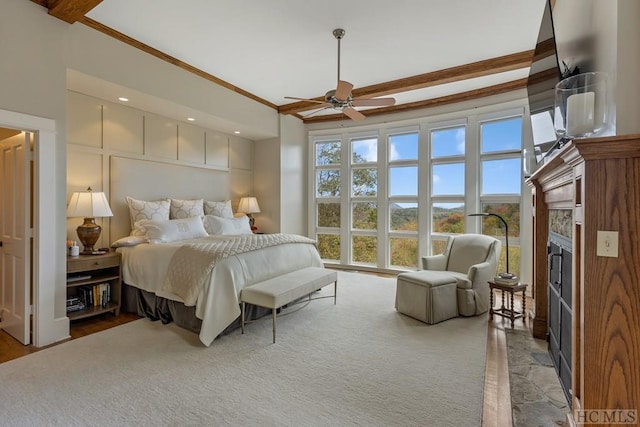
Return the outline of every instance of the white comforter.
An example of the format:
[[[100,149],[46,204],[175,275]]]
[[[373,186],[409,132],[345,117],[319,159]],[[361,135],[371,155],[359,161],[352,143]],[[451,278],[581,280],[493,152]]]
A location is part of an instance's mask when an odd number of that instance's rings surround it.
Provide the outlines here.
[[[239,300],[240,291],[244,287],[287,272],[310,266],[322,267],[323,265],[317,250],[313,244],[301,243],[289,243],[229,256],[217,262],[196,299],[196,316],[203,321],[199,337],[202,343],[207,346],[230,324],[240,315]],[[180,297],[162,289],[171,259],[177,250],[185,243],[200,243],[223,239],[235,238],[233,236],[210,236],[203,238],[164,244],[143,244],[132,247],[125,247],[117,249],[122,255],[122,272],[124,283],[154,293],[158,296],[177,301],[184,302]]]

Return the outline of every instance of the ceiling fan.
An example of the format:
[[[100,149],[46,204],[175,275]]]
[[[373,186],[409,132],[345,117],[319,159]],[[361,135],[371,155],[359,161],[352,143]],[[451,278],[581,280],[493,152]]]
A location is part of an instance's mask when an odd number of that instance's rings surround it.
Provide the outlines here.
[[[285,99],[290,99],[310,102],[324,105],[322,108],[310,114],[315,114],[326,109],[330,108],[341,111],[347,116],[353,120],[362,120],[367,117],[353,107],[391,106],[395,104],[395,99],[391,97],[383,98],[353,98],[352,95],[353,84],[346,81],[340,80],[340,43],[345,34],[345,30],[340,28],[333,30],[334,37],[338,40],[337,83],[336,89],[325,92],[324,101],[293,97],[285,97]]]

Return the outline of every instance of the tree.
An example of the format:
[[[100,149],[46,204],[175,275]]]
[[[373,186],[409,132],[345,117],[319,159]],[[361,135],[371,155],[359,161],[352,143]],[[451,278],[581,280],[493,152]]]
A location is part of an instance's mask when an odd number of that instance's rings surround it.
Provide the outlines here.
[[[340,174],[339,166],[341,159],[341,144],[338,142],[330,142],[317,145],[317,165],[336,165],[336,169],[326,169],[318,171],[317,180],[317,195],[324,197],[336,197],[340,195],[340,189],[342,180]],[[353,181],[352,183],[354,196],[374,196],[377,192],[377,171],[373,168],[356,168],[353,172]],[[354,163],[358,163],[365,159],[359,154],[354,152]]]

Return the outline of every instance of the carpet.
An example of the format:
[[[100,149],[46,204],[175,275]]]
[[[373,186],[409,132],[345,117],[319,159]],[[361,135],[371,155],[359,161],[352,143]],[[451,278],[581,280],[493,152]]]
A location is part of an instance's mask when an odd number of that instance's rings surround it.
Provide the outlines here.
[[[506,336],[513,421],[513,427],[556,427],[565,425],[566,415],[570,410],[548,352],[546,342],[532,337],[530,331],[505,329]]]
[[[138,426],[185,425],[335,426],[340,425],[393,426],[481,426],[487,324],[486,316],[452,319],[436,325],[428,325],[398,313],[394,309],[395,279],[339,271],[337,306],[331,297],[314,301],[300,310],[278,318],[278,342],[272,345],[271,320],[268,316],[248,325],[243,336],[239,330],[216,339],[209,348],[200,345],[197,335],[177,327],[142,319],[98,333],[64,343],[0,365],[0,425],[134,425]],[[320,296],[333,294],[333,286],[320,290]]]

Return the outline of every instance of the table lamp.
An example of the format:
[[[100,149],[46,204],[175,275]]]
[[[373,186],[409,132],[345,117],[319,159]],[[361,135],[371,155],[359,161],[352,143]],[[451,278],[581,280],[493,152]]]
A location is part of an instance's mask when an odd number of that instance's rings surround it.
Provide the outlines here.
[[[238,212],[246,214],[249,218],[250,226],[253,231],[255,220],[252,215],[254,213],[260,213],[261,211],[257,201],[256,197],[241,197],[238,207]]]
[[[482,216],[486,217],[491,216],[497,217],[505,226],[505,233],[506,255],[506,272],[499,273],[498,277],[505,279],[514,279],[517,277],[509,272],[509,254],[508,231],[508,225],[506,221],[499,215],[492,213],[473,213],[468,216]]]
[[[71,197],[67,210],[67,217],[84,217],[84,222],[76,229],[78,237],[84,248],[81,254],[93,254],[95,251],[94,246],[99,238],[101,231],[101,226],[95,223],[95,217],[109,217],[113,216],[104,192],[95,192],[89,187],[86,191],[78,192],[74,192]]]

